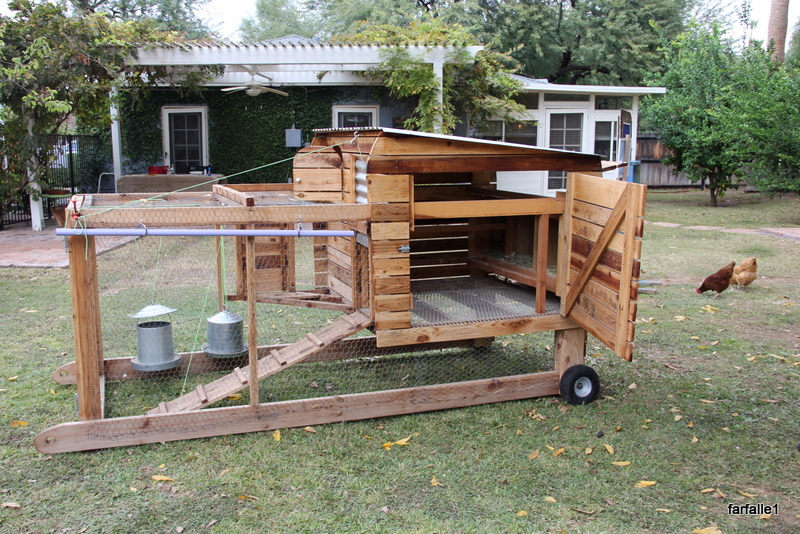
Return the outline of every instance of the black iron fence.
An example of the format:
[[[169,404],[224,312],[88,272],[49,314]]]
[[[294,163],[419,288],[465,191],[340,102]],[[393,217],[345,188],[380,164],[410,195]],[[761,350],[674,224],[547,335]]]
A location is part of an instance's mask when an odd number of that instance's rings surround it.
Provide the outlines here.
[[[110,138],[106,135],[52,135],[53,158],[44,177],[43,189],[48,190],[67,191],[71,193],[93,193],[97,191],[100,174],[112,170],[112,160]],[[11,209],[3,212],[0,229],[6,225],[31,221],[30,205],[28,195],[22,195],[13,202]],[[66,202],[49,194],[45,200],[46,206]],[[46,217],[50,217],[49,210],[45,209]]]

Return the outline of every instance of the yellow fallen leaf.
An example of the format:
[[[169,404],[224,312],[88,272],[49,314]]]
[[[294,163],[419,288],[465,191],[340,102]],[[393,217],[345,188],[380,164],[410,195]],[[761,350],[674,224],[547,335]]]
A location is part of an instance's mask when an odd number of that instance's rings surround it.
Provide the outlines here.
[[[637,388],[637,384],[635,383],[633,383],[628,386],[629,391],[630,390],[633,390]]]
[[[317,433],[317,432],[313,427],[307,426],[305,428],[304,426],[304,431],[308,433]]]
[[[715,307],[711,305],[707,305],[702,308],[702,309],[710,313],[715,313],[719,311],[719,308]]]
[[[700,403],[701,402],[709,404],[716,404],[716,401],[709,400],[705,399],[700,399]]]
[[[694,340],[698,340],[701,339],[697,336],[691,336],[690,339]]]
[[[16,502],[5,502],[1,504],[0,503],[0,507],[5,508],[21,508],[20,504]]]
[[[238,498],[238,500],[245,500],[249,499],[250,500],[255,500],[255,501],[259,500],[257,497],[249,495],[240,495]]]
[[[754,498],[758,496],[755,494],[753,494],[739,490],[737,492],[744,496],[751,498]]]
[[[531,460],[533,460],[537,458],[539,454],[539,449],[535,450],[528,455],[528,459]]]
[[[676,407],[669,408],[671,413],[675,413],[680,412],[680,409]]]
[[[593,453],[593,448],[589,447],[588,446],[585,450],[585,454],[588,455]]]
[[[281,434],[280,430],[277,430],[273,432],[273,438],[276,442],[280,442],[281,438]]]
[[[517,429],[515,433],[516,436],[520,436],[524,433],[519,429]]]
[[[524,517],[528,515],[528,513],[524,510],[521,510],[515,514],[520,517]]]
[[[640,481],[634,485],[636,486],[634,487],[641,488],[652,486],[657,484],[657,482],[655,481]]]
[[[771,518],[771,514],[762,514],[758,517],[761,518],[759,519],[766,520]]]
[[[660,509],[655,509],[656,513],[657,512],[671,513],[672,510],[663,508],[658,508]]]
[[[9,381],[13,381],[18,379],[18,375],[13,376],[8,378]]]
[[[710,493],[715,491],[715,488],[706,488],[702,490],[700,490],[700,493]]]
[[[164,469],[165,467],[165,463],[164,465],[163,463],[159,465],[158,468],[159,469]]]
[[[697,436],[695,435],[694,434],[691,440],[692,443],[696,443],[699,442],[699,438],[695,437]]]
[[[390,450],[391,448],[394,444],[394,442],[387,442],[382,444],[382,447],[387,450]]]
[[[51,395],[55,395],[56,393],[54,389],[50,387],[49,392]]]
[[[619,466],[627,466],[631,464],[631,462],[629,461],[621,461],[617,462],[610,462],[614,465]]]
[[[155,481],[174,481],[174,480],[168,477],[161,475],[153,475],[151,478]]]
[[[238,400],[242,398],[242,395],[240,394],[231,394],[233,395],[229,395],[224,399],[229,400]]]
[[[20,420],[14,420],[9,423],[11,427],[17,428],[18,427],[28,426],[29,424],[28,422]]]
[[[695,422],[691,421],[685,425],[689,428],[693,428],[694,424],[694,423]]]
[[[565,448],[561,448],[559,449],[553,453],[554,458],[559,456],[565,452]]]
[[[604,444],[605,449],[606,449],[609,454],[614,454],[615,452],[615,451],[614,447],[608,444]]]
[[[708,527],[701,529],[693,529],[692,534],[722,534],[718,527],[714,526],[710,526],[712,527]]]
[[[703,345],[699,345],[698,348],[703,349],[707,349],[708,347]]]
[[[555,498],[549,496],[545,496],[547,497],[544,497],[544,500],[551,503],[555,503],[557,502]]]
[[[714,342],[710,343],[711,346],[715,346],[720,343],[718,342],[720,341],[713,341]]]
[[[555,448],[549,445],[547,445],[547,448],[552,451],[556,450],[555,449]]]
[[[134,487],[129,487],[129,490],[132,492],[138,492],[138,489]]]
[[[715,491],[716,491],[717,495],[719,495],[720,498],[726,498],[727,496],[721,490],[717,488]]]
[[[674,417],[674,421],[677,422],[684,418],[683,417],[682,415],[677,415]]]
[[[684,321],[687,319],[685,318],[687,317],[678,315],[679,316],[674,316],[675,321],[679,322]]]
[[[553,427],[551,431],[555,431],[561,428],[559,427],[561,426],[556,426],[554,427]]]
[[[433,476],[431,479],[430,484],[431,486],[436,487],[445,487],[440,482],[436,476]]]
[[[405,446],[409,444],[408,443],[409,439],[414,435],[410,435],[407,437],[402,439],[395,442],[395,445]]]

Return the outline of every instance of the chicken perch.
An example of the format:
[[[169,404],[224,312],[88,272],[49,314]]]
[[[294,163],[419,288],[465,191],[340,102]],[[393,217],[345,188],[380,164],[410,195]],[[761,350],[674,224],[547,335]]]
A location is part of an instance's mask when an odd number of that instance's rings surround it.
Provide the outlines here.
[[[737,287],[746,286],[752,283],[757,277],[757,264],[755,256],[742,261],[741,263],[734,268],[733,274],[731,280],[731,284],[736,284]]]
[[[715,298],[729,287],[736,263],[732,262],[715,273],[705,278],[700,286],[695,291],[700,294],[706,291],[712,290],[716,292]]]

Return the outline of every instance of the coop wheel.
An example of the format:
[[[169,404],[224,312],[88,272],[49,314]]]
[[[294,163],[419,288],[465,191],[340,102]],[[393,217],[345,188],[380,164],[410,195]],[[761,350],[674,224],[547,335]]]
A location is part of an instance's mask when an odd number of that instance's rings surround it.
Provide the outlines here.
[[[566,370],[562,376],[559,384],[560,394],[569,404],[575,405],[579,405],[591,403],[597,396],[600,388],[600,381],[597,373],[592,367],[585,365],[575,365]]]

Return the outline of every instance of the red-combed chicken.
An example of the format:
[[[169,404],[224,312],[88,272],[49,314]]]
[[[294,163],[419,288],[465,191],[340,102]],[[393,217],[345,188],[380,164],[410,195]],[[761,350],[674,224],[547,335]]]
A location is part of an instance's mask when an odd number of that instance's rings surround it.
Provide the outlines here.
[[[715,273],[705,278],[700,286],[695,291],[700,294],[706,291],[712,290],[716,292],[715,298],[729,287],[736,263],[732,262]]]
[[[735,267],[731,279],[731,284],[736,284],[737,287],[746,286],[752,283],[757,277],[757,264],[755,256],[742,261],[740,264]]]

